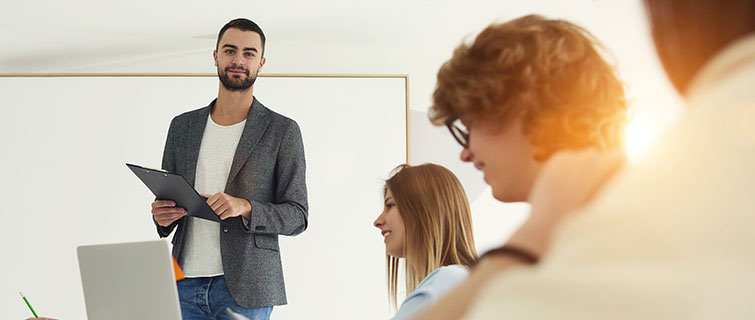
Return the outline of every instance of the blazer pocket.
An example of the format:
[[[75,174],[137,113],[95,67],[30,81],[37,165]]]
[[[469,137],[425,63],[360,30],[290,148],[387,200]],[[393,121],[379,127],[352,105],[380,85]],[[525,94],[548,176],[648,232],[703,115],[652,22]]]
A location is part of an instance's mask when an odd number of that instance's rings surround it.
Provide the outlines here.
[[[275,251],[279,251],[278,240],[275,235],[270,235],[254,234],[255,247],[262,249],[266,249]]]

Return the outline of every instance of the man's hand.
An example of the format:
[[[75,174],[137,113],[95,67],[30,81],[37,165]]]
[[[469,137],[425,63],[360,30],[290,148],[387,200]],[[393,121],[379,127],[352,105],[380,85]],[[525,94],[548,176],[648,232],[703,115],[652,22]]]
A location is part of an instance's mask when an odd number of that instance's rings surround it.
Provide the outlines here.
[[[159,225],[163,227],[167,227],[177,220],[185,216],[187,212],[184,208],[176,207],[176,203],[174,201],[166,200],[155,200],[151,205],[151,211],[154,219]]]
[[[589,203],[605,184],[623,165],[625,161],[624,153],[618,152],[601,152],[594,150],[575,152],[560,152],[552,156],[546,163],[539,175],[530,193],[529,202],[532,206],[530,216],[525,223],[509,240],[510,244],[526,248],[539,257],[545,254],[553,230],[565,217],[581,208]]]
[[[233,197],[222,192],[218,192],[218,193],[211,195],[202,194],[203,197],[207,197],[207,203],[219,217],[222,220],[232,217],[241,216],[251,221],[251,204],[245,199]]]
[[[624,163],[624,154],[619,152],[602,152],[591,150],[578,152],[561,152],[554,155],[547,162],[531,190],[529,202],[533,205],[533,214],[539,214],[534,219],[558,219],[588,204],[603,186]]]

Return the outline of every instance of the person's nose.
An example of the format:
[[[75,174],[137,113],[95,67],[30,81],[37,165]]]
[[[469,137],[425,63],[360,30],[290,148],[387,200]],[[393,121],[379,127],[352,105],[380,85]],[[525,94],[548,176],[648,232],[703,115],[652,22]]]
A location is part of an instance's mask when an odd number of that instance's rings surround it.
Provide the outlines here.
[[[232,60],[232,64],[237,67],[244,67],[244,60],[241,54],[238,54],[234,56]]]
[[[373,223],[374,226],[379,229],[385,224],[384,214],[382,212]]]
[[[464,162],[471,162],[473,159],[473,154],[469,148],[464,148],[461,153],[460,156],[461,160]]]

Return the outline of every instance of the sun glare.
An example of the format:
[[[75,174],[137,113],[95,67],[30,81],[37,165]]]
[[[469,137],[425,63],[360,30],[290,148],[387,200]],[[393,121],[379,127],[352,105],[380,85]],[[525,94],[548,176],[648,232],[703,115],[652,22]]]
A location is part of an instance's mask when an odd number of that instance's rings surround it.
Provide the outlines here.
[[[629,161],[635,164],[645,157],[651,146],[657,138],[658,134],[657,129],[652,126],[646,121],[644,121],[640,118],[634,118],[628,125],[626,129],[626,150]]]

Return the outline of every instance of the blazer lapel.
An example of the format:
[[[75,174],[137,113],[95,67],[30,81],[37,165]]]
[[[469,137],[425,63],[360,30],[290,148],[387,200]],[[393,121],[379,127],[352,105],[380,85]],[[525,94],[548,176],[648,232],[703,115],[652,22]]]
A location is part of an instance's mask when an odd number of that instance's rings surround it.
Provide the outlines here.
[[[247,121],[235,153],[226,185],[226,190],[237,175],[263,136],[270,122],[269,114],[269,110],[254,97],[248,116]]]
[[[198,112],[190,119],[187,130],[188,130],[186,144],[185,163],[186,165],[185,170],[186,174],[185,178],[193,187],[195,182],[196,167],[203,134],[207,124],[207,120],[210,112],[215,103],[215,99],[208,106]]]

